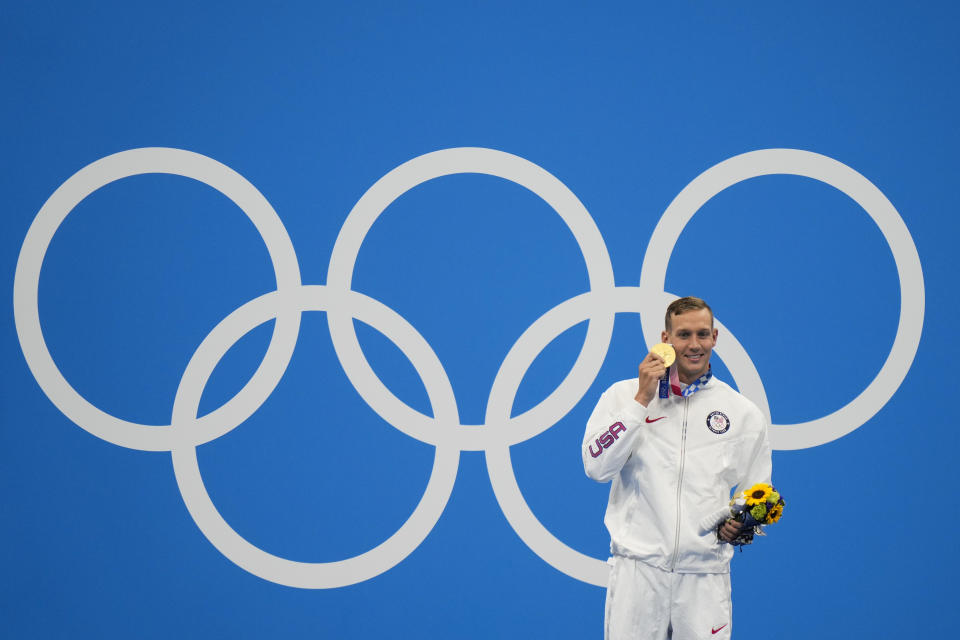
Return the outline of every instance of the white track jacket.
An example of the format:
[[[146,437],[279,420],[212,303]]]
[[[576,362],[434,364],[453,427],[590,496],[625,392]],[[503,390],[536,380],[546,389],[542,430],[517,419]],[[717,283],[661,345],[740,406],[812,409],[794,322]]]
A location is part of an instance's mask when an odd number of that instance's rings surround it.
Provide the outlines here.
[[[732,488],[739,494],[756,483],[771,481],[771,455],[766,420],[757,406],[715,377],[689,397],[654,398],[647,408],[635,401],[638,379],[619,381],[605,391],[589,419],[581,449],[586,475],[599,482],[613,481],[604,521],[611,537],[611,553],[637,559],[662,570],[686,573],[727,573],[734,547],[719,542],[714,529],[728,515]]]

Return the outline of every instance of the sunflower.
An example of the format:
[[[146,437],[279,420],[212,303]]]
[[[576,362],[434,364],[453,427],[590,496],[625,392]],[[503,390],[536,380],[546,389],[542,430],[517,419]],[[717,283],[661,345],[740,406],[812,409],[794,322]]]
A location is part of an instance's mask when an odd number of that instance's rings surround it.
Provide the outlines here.
[[[746,505],[751,506],[766,502],[773,492],[773,488],[769,484],[759,483],[743,493],[746,500]]]
[[[777,522],[782,515],[784,505],[782,504],[777,504],[772,507],[767,515],[766,523],[768,524]]]

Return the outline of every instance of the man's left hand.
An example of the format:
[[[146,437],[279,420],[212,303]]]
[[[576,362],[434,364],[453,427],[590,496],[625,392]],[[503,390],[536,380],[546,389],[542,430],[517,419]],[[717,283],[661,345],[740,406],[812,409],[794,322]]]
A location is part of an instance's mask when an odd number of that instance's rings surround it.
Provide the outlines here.
[[[742,528],[742,523],[736,521],[729,518],[719,529],[718,534],[723,541],[730,543],[739,535]]]

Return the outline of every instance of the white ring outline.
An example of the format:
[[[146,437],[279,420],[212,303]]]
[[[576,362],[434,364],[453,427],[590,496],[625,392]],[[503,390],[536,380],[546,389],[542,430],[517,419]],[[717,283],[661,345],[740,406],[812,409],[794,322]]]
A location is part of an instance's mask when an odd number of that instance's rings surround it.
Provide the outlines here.
[[[233,169],[201,154],[173,148],[140,148],[116,153],[91,163],[66,180],[43,205],[29,228],[19,255],[14,278],[14,316],[18,337],[28,366],[44,393],[65,416],[94,436],[123,447],[151,451],[170,451],[175,441],[174,430],[167,426],[144,425],[120,419],[97,408],[76,392],[58,369],[45,343],[39,317],[38,300],[40,271],[50,242],[65,218],[82,200],[100,188],[119,179],[149,173],[172,174],[191,178],[217,190],[234,202],[249,218],[262,236],[271,259],[279,291],[286,292],[300,288],[300,274],[295,252],[285,228],[270,204],[257,189]],[[264,359],[246,385],[227,403],[196,421],[209,431],[220,433],[228,431],[254,413],[270,394],[282,375],[292,355],[299,330],[300,313],[283,309],[278,315]]]
[[[260,549],[238,534],[221,516],[206,490],[198,463],[195,444],[181,437],[171,452],[176,480],[187,509],[203,534],[224,556],[241,568],[266,580],[292,587],[318,589],[342,587],[372,578],[395,566],[416,549],[437,523],[452,492],[458,469],[460,452],[445,442],[437,445],[432,471],[423,496],[409,518],[386,540],[372,549],[346,560],[310,563],[285,559]],[[188,431],[195,420],[202,393],[211,374],[227,350],[249,331],[274,317],[277,309],[288,309],[325,311],[333,306],[350,309],[351,315],[370,325],[396,344],[418,371],[425,370],[431,374],[423,379],[433,409],[441,423],[455,424],[459,422],[453,391],[436,355],[419,333],[395,312],[376,300],[355,292],[341,293],[320,285],[304,286],[281,302],[281,293],[272,292],[250,301],[233,312],[212,330],[188,365],[177,391],[173,413],[173,422],[181,433]]]
[[[455,481],[460,450],[485,450],[492,485],[505,516],[528,547],[552,566],[576,579],[600,586],[606,585],[608,569],[604,562],[579,553],[558,540],[536,519],[519,490],[508,448],[553,426],[581,399],[606,358],[615,312],[639,311],[648,345],[658,340],[651,321],[674,296],[663,291],[667,262],[682,229],[700,206],[723,189],[747,178],[778,173],[806,176],[835,186],[859,203],[876,222],[893,251],[901,287],[901,314],[893,349],[873,382],[847,406],[829,416],[799,425],[772,425],[779,428],[816,425],[816,437],[785,429],[774,448],[787,449],[822,444],[860,427],[887,402],[905,378],[919,343],[924,307],[923,278],[916,248],[900,216],[879,189],[854,170],[826,156],[792,149],[768,149],[741,154],[703,172],[678,194],[656,226],[642,264],[640,287],[614,287],[609,255],[591,216],[565,185],[543,169],[511,154],[482,148],[446,149],[414,158],[377,181],[352,210],[331,255],[329,285],[300,286],[297,261],[285,229],[265,198],[237,172],[205,156],[177,149],[150,148],[125,151],[90,164],[62,184],[38,212],[21,249],[13,290],[18,336],[30,369],[51,401],[71,420],[98,437],[128,448],[172,451],[177,479],[191,515],[216,548],[241,567],[270,581],[308,588],[330,588],[369,579],[395,565],[419,545],[439,519]],[[84,197],[113,180],[141,173],[170,173],[194,178],[225,193],[251,218],[267,244],[278,280],[278,290],[247,303],[219,324],[195,352],[178,388],[172,428],[147,426],[119,420],[90,405],[62,378],[43,342],[37,307],[39,273],[46,250],[59,224]],[[276,386],[292,355],[302,309],[326,307],[321,297],[338,300],[335,310],[327,307],[333,345],[349,378],[368,405],[395,427],[438,448],[427,490],[411,517],[388,540],[362,555],[332,563],[300,563],[276,557],[249,544],[223,521],[207,495],[197,465],[195,447],[233,429],[260,407]],[[449,381],[437,356],[412,326],[384,305],[348,289],[361,240],[377,217],[398,195],[435,176],[465,173],[487,173],[521,184],[548,202],[572,229],[587,263],[591,290],[557,305],[532,324],[511,347],[492,385],[484,425],[460,425]],[[197,420],[196,405],[210,371],[232,344],[221,337],[248,325],[252,313],[278,318],[267,354],[248,384],[224,406]],[[345,306],[376,318],[374,328],[401,337],[399,345],[426,385],[437,418],[426,417],[398,400],[373,373],[360,350]],[[516,417],[509,416],[517,388],[536,356],[552,339],[585,319],[589,321],[587,338],[573,368],[558,388],[533,409]],[[717,320],[727,336],[721,353],[742,390],[770,414],[759,373],[736,338]],[[863,421],[831,437],[826,427],[844,417]],[[564,411],[547,411],[546,404],[557,400],[571,403]],[[597,333],[607,333],[606,344],[590,350]],[[881,402],[876,408],[861,408],[869,400]],[[906,289],[905,282],[919,283],[919,289]],[[374,388],[365,395],[357,383]],[[427,361],[427,374],[415,365]],[[606,260],[596,264],[596,250]]]
[[[710,199],[732,185],[754,177],[778,174],[803,176],[828,184],[850,197],[871,217],[888,243],[897,267],[901,304],[897,332],[890,352],[879,372],[863,391],[843,407],[826,416],[797,424],[772,424],[769,407],[759,374],[746,351],[728,330],[716,349],[743,393],[758,405],[771,423],[770,438],[773,449],[788,450],[813,447],[832,441],[862,426],[890,400],[907,375],[920,344],[925,306],[924,278],[916,246],[901,216],[883,193],[864,176],[841,162],[814,152],[792,149],[766,149],[741,154],[714,165],[689,183],[672,201],[655,228],[643,259],[640,282],[641,298],[651,301],[641,316],[643,332],[649,345],[659,341],[659,306],[675,297],[664,293],[667,264],[681,233],[694,214]]]
[[[612,263],[598,228],[582,203],[560,180],[534,163],[509,153],[485,148],[464,147],[440,150],[413,158],[390,171],[370,187],[356,203],[342,226],[332,251],[326,286],[343,291],[351,290],[353,272],[362,242],[376,220],[395,199],[415,187],[434,178],[463,173],[484,174],[502,178],[524,187],[542,199],[560,215],[574,236],[586,263],[591,290],[611,290],[614,285]],[[438,423],[399,400],[378,378],[363,355],[350,316],[333,309],[326,315],[335,350],[347,376],[368,405],[385,420],[395,425],[409,425],[409,430],[399,427],[410,436],[431,444],[447,441],[462,450],[484,450],[489,444],[507,439],[517,443],[525,439],[519,435],[540,433],[565,415],[586,393],[600,369],[613,332],[613,314],[591,316],[583,346],[571,370],[555,391],[533,408],[509,420],[509,424],[459,425],[453,429],[440,429]],[[509,373],[502,365],[493,384]],[[549,411],[549,405],[563,402],[559,410]]]

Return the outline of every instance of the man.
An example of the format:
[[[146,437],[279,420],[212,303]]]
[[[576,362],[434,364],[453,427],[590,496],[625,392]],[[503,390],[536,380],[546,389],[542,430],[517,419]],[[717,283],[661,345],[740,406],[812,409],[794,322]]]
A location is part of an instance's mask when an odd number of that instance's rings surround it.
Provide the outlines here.
[[[734,486],[738,494],[759,482],[770,483],[771,457],[766,420],[755,405],[711,374],[710,359],[718,334],[710,307],[700,298],[685,297],[668,305],[661,341],[672,345],[677,357],[670,371],[661,356],[650,352],[639,366],[639,377],[618,382],[605,391],[589,419],[582,447],[585,471],[593,480],[612,483],[605,521],[611,537],[611,571],[606,600],[605,631],[606,640],[647,639],[730,638],[732,623],[729,564],[734,548],[729,543],[738,536],[740,524],[729,520],[729,503]]]

